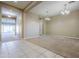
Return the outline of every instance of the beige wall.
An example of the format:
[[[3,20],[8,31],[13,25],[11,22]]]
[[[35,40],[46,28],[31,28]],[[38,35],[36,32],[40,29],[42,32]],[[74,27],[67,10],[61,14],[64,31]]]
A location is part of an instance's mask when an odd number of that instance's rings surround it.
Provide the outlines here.
[[[52,20],[51,21],[47,23],[47,34],[53,34],[51,35],[55,34],[59,34],[73,37],[74,36],[75,37],[79,37],[79,11],[73,11],[75,12],[71,12],[69,15],[65,15],[55,16],[51,18]]]
[[[42,31],[44,32],[41,34],[46,35],[47,33],[46,34],[47,30],[47,28],[46,30],[48,23],[47,25],[47,21],[45,20],[43,20],[43,26],[42,24],[43,28]]]

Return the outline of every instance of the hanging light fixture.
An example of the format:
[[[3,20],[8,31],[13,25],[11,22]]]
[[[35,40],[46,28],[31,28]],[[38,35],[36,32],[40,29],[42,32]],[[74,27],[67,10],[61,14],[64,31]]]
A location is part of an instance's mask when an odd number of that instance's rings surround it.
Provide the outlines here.
[[[17,3],[19,1],[14,1],[12,2]]]
[[[51,19],[47,17],[46,16],[45,20],[50,21]]]
[[[9,14],[8,17],[11,17]]]
[[[44,18],[46,21],[50,21],[51,20],[48,16],[48,15]],[[48,14],[48,11],[46,11],[46,14]]]
[[[69,1],[66,5],[65,3],[63,10],[61,10],[61,14],[63,15],[71,13],[70,12],[70,4],[76,2],[74,1]]]
[[[69,4],[70,5],[69,3],[68,3],[64,5],[64,9],[61,10],[61,14],[63,15],[71,13],[70,12]]]

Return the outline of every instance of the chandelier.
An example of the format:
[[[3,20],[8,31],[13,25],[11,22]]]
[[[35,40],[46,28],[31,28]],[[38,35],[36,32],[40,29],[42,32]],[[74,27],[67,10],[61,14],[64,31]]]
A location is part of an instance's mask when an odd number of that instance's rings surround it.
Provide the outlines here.
[[[66,4],[65,4],[63,9],[61,11],[62,16],[63,15],[71,13],[70,12],[70,4],[68,3]]]
[[[46,21],[50,21],[51,20],[48,16],[48,11],[46,11],[47,16],[44,18]]]

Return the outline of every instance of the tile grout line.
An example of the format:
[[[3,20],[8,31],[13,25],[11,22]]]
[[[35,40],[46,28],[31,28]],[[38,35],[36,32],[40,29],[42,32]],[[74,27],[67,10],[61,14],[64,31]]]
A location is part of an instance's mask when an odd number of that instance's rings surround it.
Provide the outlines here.
[[[37,45],[36,46],[38,46],[38,47],[45,49],[45,51],[43,51],[42,53],[40,53],[40,55],[45,53],[46,51],[48,51],[55,54],[55,55],[58,55],[62,57],[64,57],[60,55],[50,51],[51,51],[40,46]],[[35,44],[32,43],[34,46]],[[31,43],[31,42],[30,42]],[[35,49],[34,50],[35,50]],[[38,52],[38,51],[37,52]]]
[[[8,58],[9,56],[9,50],[7,44],[8,43],[4,43],[6,44],[6,48],[8,52]]]

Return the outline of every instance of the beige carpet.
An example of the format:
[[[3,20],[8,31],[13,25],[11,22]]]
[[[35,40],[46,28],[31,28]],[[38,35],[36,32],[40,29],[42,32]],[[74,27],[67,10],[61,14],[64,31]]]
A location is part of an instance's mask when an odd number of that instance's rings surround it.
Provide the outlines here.
[[[60,37],[56,36],[58,37],[54,36],[52,37],[42,37],[30,39],[26,40],[29,41],[40,46],[45,48],[60,55],[64,57],[73,58],[78,58],[79,56],[79,40],[77,39],[72,39],[61,37]]]

